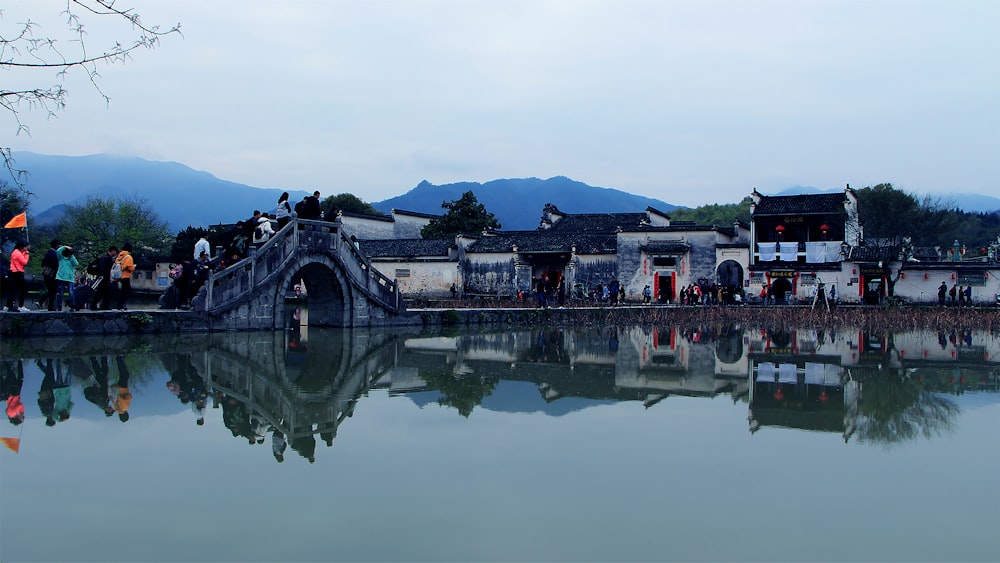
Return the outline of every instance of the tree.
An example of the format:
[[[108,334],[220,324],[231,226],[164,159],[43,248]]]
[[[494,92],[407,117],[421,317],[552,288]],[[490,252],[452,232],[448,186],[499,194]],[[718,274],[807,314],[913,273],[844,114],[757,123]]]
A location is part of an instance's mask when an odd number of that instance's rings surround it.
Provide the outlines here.
[[[496,217],[485,209],[484,205],[478,202],[472,191],[466,191],[459,200],[442,203],[442,208],[447,209],[447,213],[439,218],[434,218],[421,231],[421,237],[425,239],[444,238],[450,238],[462,233],[478,234],[488,229],[500,229],[501,225]]]
[[[670,212],[670,216],[673,221],[691,221],[699,225],[715,225],[721,227],[730,227],[738,220],[750,225],[750,207],[753,199],[748,196],[739,203],[735,204],[712,204],[700,206],[694,209],[684,208],[679,208]]]
[[[324,211],[328,213],[332,210],[335,214],[337,210],[350,213],[369,215],[380,215],[379,211],[370,204],[349,193],[342,193],[337,195],[328,197],[323,200],[321,207]]]
[[[100,96],[110,103],[110,98],[99,85],[98,63],[114,64],[127,62],[138,49],[155,49],[162,37],[180,32],[180,23],[163,31],[156,25],[147,25],[142,22],[139,14],[130,8],[119,6],[118,0],[68,0],[60,13],[40,14],[41,21],[50,17],[59,17],[65,26],[61,36],[36,36],[34,32],[44,26],[34,20],[28,19],[15,25],[12,33],[0,35],[0,69],[5,70],[3,86],[0,90],[0,107],[10,113],[16,124],[16,133],[31,134],[28,125],[23,121],[21,111],[27,109],[40,109],[50,116],[65,108],[68,92],[64,87],[71,72],[82,72]],[[92,37],[85,22],[99,27],[107,22],[118,23],[125,39],[108,37],[104,48],[90,49]],[[12,159],[11,147],[0,147],[6,167],[17,185],[21,187],[25,171],[17,170]],[[1,9],[0,18],[9,17]],[[51,82],[51,74],[55,73],[55,83]]]
[[[63,243],[73,245],[82,262],[101,256],[111,244],[120,247],[128,241],[133,245],[133,254],[137,260],[144,259],[150,260],[166,255],[174,239],[168,230],[166,222],[157,215],[145,199],[137,198],[105,198],[91,196],[81,205],[69,204],[57,228],[58,236]]]
[[[916,197],[904,191],[896,189],[888,182],[871,187],[867,187],[857,191],[859,220],[864,228],[864,241],[867,246],[886,249],[899,246],[907,236],[913,236],[920,219],[920,205]]]

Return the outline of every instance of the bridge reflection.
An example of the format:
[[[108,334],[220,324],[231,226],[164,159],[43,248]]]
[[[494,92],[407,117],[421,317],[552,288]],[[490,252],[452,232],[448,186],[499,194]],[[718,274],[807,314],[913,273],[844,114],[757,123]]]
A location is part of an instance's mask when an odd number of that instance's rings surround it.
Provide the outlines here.
[[[670,397],[725,397],[746,408],[749,432],[779,427],[838,433],[847,439],[889,444],[946,431],[959,410],[953,396],[970,392],[993,393],[1000,391],[1000,339],[986,332],[874,332],[726,327],[659,327],[539,328],[480,334],[435,334],[394,330],[308,329],[306,324],[295,323],[286,331],[107,339],[49,339],[2,343],[4,376],[15,372],[14,362],[43,359],[85,370],[95,356],[126,356],[131,360],[133,388],[152,384],[157,363],[169,378],[165,387],[197,412],[220,407],[225,425],[233,436],[253,444],[272,442],[274,456],[281,461],[288,446],[312,462],[318,438],[331,446],[341,424],[354,414],[359,402],[372,390],[385,390],[389,395],[433,400],[465,417],[479,408],[503,410],[511,405],[491,404],[490,397],[502,381],[530,382],[536,390],[535,404],[550,415],[566,414],[569,399],[589,401],[638,401],[647,408],[669,408]],[[88,374],[79,374],[82,387]]]

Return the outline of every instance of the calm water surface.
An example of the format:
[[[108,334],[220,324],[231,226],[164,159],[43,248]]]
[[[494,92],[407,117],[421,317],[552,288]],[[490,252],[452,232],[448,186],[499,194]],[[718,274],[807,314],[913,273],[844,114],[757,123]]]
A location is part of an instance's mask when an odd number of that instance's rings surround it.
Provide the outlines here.
[[[2,426],[11,448],[0,451],[0,558],[4,561],[657,560],[987,561],[1000,559],[1000,392],[1000,337],[982,333],[878,333],[695,327],[606,327],[447,334],[299,329],[273,333],[145,337],[7,340],[1,342],[4,396],[19,392],[26,410],[23,424]]]

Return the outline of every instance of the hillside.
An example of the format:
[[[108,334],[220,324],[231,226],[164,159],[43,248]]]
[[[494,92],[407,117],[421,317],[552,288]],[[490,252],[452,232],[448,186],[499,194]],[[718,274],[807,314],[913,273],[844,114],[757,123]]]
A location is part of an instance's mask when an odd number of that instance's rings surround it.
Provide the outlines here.
[[[122,157],[102,154],[78,157],[45,155],[17,151],[14,155],[17,167],[30,172],[25,184],[33,196],[30,201],[32,213],[41,223],[56,221],[62,215],[64,204],[81,204],[89,196],[138,196],[146,199],[150,205],[168,224],[171,230],[179,231],[190,225],[199,226],[232,222],[249,216],[254,209],[273,209],[282,190],[278,188],[259,188],[220,179],[206,172],[196,171],[180,163],[151,161],[133,157]],[[301,199],[307,192],[289,190],[293,200]]]
[[[561,176],[544,180],[536,178],[512,179],[500,179],[480,184],[471,182],[436,185],[424,181],[404,194],[373,204],[379,210],[388,212],[393,208],[439,215],[444,212],[441,206],[442,202],[458,200],[465,191],[473,191],[480,202],[499,219],[504,230],[524,230],[538,227],[543,207],[546,203],[553,203],[564,212],[575,213],[635,212],[651,207],[667,212],[678,207],[660,200],[632,194],[620,190],[593,186]]]

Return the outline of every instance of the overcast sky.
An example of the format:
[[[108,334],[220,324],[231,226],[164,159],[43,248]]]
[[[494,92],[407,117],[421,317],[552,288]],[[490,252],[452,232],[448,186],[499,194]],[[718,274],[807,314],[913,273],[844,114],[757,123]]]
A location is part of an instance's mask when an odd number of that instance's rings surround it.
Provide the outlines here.
[[[119,6],[134,6],[146,24],[181,25],[184,36],[167,36],[156,50],[138,52],[129,64],[101,68],[100,87],[112,98],[109,106],[79,74],[70,78],[68,106],[52,121],[39,111],[24,115],[32,134],[20,136],[9,118],[0,144],[17,150],[66,155],[109,153],[182,163],[225,179],[256,186],[353,193],[370,202],[401,194],[425,179],[436,184],[505,178],[566,176],[596,186],[615,188],[681,205],[737,202],[754,188],[770,194],[798,184],[823,188],[862,187],[888,181],[913,193],[964,192],[996,195],[1000,148],[1000,1],[773,1],[401,0],[395,1],[119,0]],[[5,35],[28,14],[41,25],[35,34],[65,37],[59,13],[66,0],[18,0],[6,3],[0,24]],[[129,34],[88,23],[91,53]],[[34,73],[35,86],[54,84],[56,75]]]

